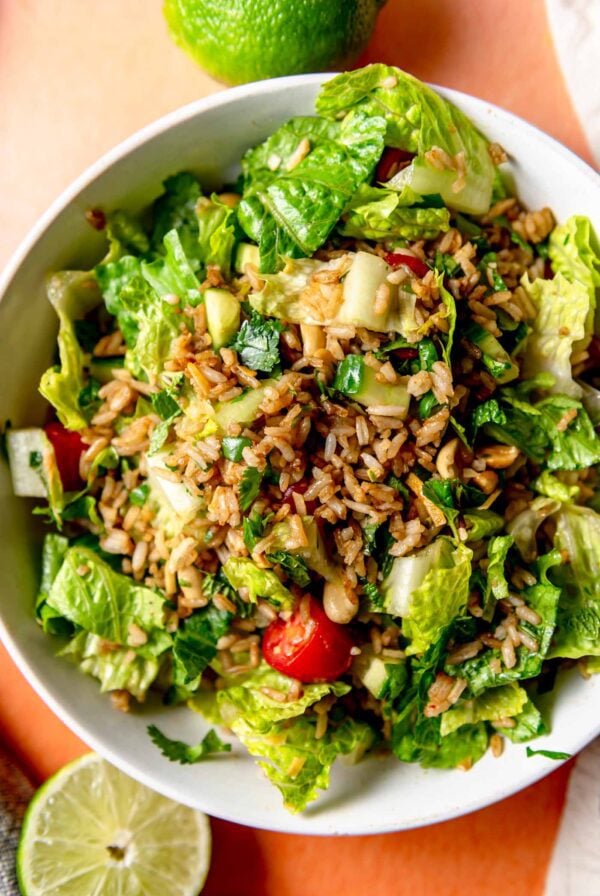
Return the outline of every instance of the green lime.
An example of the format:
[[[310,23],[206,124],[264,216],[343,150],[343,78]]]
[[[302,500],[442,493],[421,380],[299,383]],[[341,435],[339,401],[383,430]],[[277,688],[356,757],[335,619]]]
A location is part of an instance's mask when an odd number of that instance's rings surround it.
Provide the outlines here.
[[[23,896],[149,896],[197,896],[205,881],[210,863],[211,839],[209,823],[205,815],[159,795],[128,777],[92,752],[67,765],[42,786],[29,805],[23,824],[17,855],[17,872]]]
[[[377,15],[386,0],[226,0],[165,0],[164,13],[174,40],[214,77],[228,84],[234,84],[297,73],[347,68],[365,47],[371,35]]]

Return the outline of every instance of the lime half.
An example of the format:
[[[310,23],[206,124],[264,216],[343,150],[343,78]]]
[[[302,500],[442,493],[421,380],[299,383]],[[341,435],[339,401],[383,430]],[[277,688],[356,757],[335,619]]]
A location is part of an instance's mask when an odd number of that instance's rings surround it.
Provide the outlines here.
[[[171,896],[197,896],[205,881],[210,864],[211,836],[207,816],[159,795],[133,780],[93,753],[86,755],[64,767],[37,792],[29,806],[24,820],[17,856],[17,872],[23,896]]]

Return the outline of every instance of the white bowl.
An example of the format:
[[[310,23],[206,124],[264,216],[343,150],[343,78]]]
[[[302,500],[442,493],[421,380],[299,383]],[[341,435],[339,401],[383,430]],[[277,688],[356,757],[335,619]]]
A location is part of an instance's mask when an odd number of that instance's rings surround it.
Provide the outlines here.
[[[13,496],[7,467],[1,465],[0,567],[3,573],[0,600],[0,635],[26,678],[58,716],[93,748],[125,772],[166,795],[216,816],[257,827],[305,834],[365,834],[405,829],[452,818],[504,798],[549,773],[557,764],[544,758],[526,758],[524,746],[510,746],[499,760],[487,756],[469,772],[425,770],[393,760],[368,760],[354,767],[336,766],[330,789],[304,815],[292,816],[282,808],[280,795],[238,745],[230,755],[189,767],[167,762],[149,740],[145,727],[155,722],[169,735],[196,742],[207,726],[187,708],[166,709],[157,704],[125,716],[115,711],[94,682],[54,655],[55,645],[34,622],[33,601],[38,579],[40,532],[31,519],[31,503]],[[0,418],[20,427],[44,420],[44,406],[36,390],[40,374],[52,360],[57,322],[44,294],[44,278],[49,271],[92,265],[102,254],[103,240],[84,220],[84,211],[92,207],[136,209],[158,196],[163,178],[182,169],[194,169],[208,188],[233,178],[243,151],[263,139],[291,115],[312,114],[319,85],[328,76],[309,74],[243,86],[186,106],[135,134],[91,167],[51,207],[18,250],[0,282],[0,376],[4,385],[0,394]],[[600,230],[600,185],[596,174],[569,151],[522,120],[482,101],[454,91],[443,90],[491,140],[501,143],[513,160],[513,170],[520,196],[532,208],[549,205],[560,221],[575,212],[589,216]],[[538,746],[573,754],[600,731],[600,676],[586,682],[573,675],[561,686],[553,715],[553,733]]]

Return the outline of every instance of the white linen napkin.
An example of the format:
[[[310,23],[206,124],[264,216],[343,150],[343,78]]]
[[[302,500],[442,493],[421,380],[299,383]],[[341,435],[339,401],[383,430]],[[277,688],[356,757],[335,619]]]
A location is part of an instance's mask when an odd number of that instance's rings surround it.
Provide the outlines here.
[[[573,104],[596,161],[600,166],[600,0],[546,0],[548,16],[553,39],[558,57]]]

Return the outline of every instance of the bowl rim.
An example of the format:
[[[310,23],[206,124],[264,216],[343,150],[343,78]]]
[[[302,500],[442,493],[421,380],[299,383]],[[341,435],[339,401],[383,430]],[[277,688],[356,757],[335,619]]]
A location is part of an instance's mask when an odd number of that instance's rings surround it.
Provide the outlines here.
[[[40,239],[57,218],[82,191],[112,166],[147,142],[159,136],[166,131],[214,108],[236,102],[242,99],[305,85],[316,86],[339,73],[325,72],[289,76],[254,82],[223,90],[179,107],[142,127],[104,153],[73,180],[44,211],[13,252],[0,274],[0,302],[8,291],[21,266]],[[87,745],[130,776],[156,790],[155,776],[121,756],[118,749],[106,744],[101,737],[89,732],[86,723],[82,722],[53,695],[43,679],[30,668],[27,652],[12,635],[0,613],[0,638],[10,657],[26,680],[56,716]],[[406,823],[380,823],[374,827],[350,826],[342,830],[314,830],[308,821],[306,835],[369,835],[422,827],[470,814],[504,799],[547,776],[565,762],[538,757],[530,772],[505,781],[496,780],[493,798],[486,793],[470,800],[466,806],[450,806],[426,813],[428,817],[413,819]],[[433,89],[452,102],[464,99],[475,103],[490,114],[518,123],[519,130],[533,143],[544,144],[562,158],[566,165],[577,169],[598,190],[598,175],[590,165],[557,140],[519,116],[483,99],[461,91],[430,84]],[[292,818],[289,825],[279,820],[271,826],[246,818],[242,820],[233,812],[214,811],[209,807],[205,811],[217,817],[250,827],[299,834]],[[574,749],[576,753],[600,733],[600,721],[575,740]],[[167,782],[161,786],[161,792],[179,802],[178,789]]]

